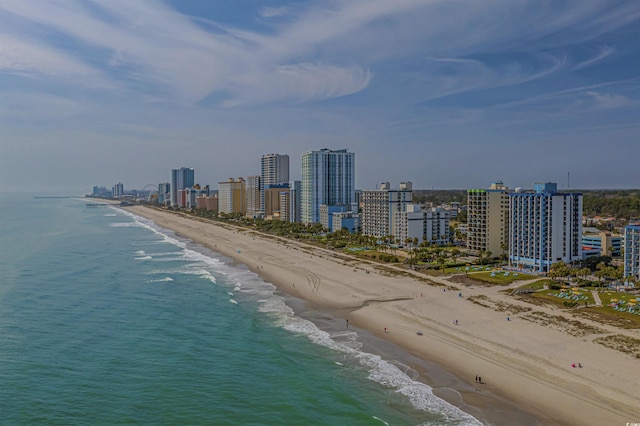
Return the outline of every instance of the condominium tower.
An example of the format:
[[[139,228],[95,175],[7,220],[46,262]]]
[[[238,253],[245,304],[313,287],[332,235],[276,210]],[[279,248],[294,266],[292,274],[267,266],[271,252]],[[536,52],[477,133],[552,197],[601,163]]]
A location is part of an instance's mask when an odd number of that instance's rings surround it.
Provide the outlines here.
[[[246,183],[246,201],[245,205],[246,211],[246,216],[251,218],[255,218],[261,215],[262,210],[260,205],[261,203],[261,197],[260,188],[261,176],[256,175],[252,176],[247,176]]]
[[[245,214],[246,188],[246,184],[244,178],[239,178],[236,180],[230,178],[226,181],[218,183],[218,204],[219,212],[228,214],[237,213]]]
[[[301,180],[301,222],[306,223],[320,223],[320,205],[324,204],[333,206],[340,205],[354,206],[355,200],[355,154],[349,152],[345,149],[333,151],[328,149],[307,152],[302,155]]]
[[[265,209],[264,192],[271,185],[276,185],[289,182],[289,156],[285,154],[267,154],[262,156],[261,161],[260,192],[260,209],[263,213]]]
[[[629,225],[625,227],[624,258],[624,277],[633,277],[637,280],[640,280],[640,225]]]
[[[508,243],[509,209],[509,202],[508,189],[499,181],[494,183],[487,189],[471,189],[467,191],[467,248],[481,252],[490,252],[495,256],[506,251]]]
[[[412,204],[412,182],[401,182],[398,190],[392,190],[388,181],[381,184],[379,189],[362,191],[362,216],[361,225],[363,234],[379,238],[394,234],[394,214],[397,212],[405,212],[408,205]]]
[[[170,198],[172,206],[176,206],[179,204],[178,191],[193,187],[195,183],[195,173],[193,168],[187,168],[183,167],[179,169],[171,169],[171,177]]]
[[[548,272],[551,265],[561,261],[567,263],[582,260],[582,194],[576,193],[558,193],[556,183],[536,183],[534,192],[522,192],[509,194],[510,205],[509,240],[509,264],[513,267],[517,267],[529,269],[539,272]]]

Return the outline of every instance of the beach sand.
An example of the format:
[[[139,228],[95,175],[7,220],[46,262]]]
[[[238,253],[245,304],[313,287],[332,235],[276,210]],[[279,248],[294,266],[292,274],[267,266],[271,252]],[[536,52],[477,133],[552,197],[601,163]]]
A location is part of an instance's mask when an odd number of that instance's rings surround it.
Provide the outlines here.
[[[640,372],[640,360],[592,341],[601,335],[618,334],[639,338],[638,330],[621,330],[583,320],[585,332],[563,327],[562,312],[516,300],[500,292],[501,288],[467,286],[442,278],[422,278],[305,244],[225,224],[215,223],[149,207],[135,206],[126,209],[245,265],[284,293],[308,302],[307,314],[315,322],[327,321],[326,316],[339,325],[348,318],[350,326],[360,328],[365,350],[411,365],[421,380],[433,387],[435,394],[457,405],[488,424],[624,425],[628,422],[640,422],[640,396],[637,391]],[[581,363],[584,368],[572,368],[573,363]],[[483,383],[474,382],[478,374]]]

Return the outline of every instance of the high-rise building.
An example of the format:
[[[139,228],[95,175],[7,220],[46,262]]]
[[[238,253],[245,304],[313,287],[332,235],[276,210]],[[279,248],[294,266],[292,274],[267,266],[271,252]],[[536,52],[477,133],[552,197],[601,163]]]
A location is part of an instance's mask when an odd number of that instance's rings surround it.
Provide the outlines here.
[[[509,194],[510,205],[509,242],[509,264],[513,267],[525,268],[540,272],[548,272],[551,265],[561,261],[567,263],[582,260],[582,193],[558,193],[556,183],[536,183],[534,192],[518,192]]]
[[[401,182],[398,190],[391,190],[389,182],[385,182],[380,185],[380,189],[374,190],[364,190],[361,195],[362,203],[362,210],[361,225],[363,234],[380,238],[390,235],[395,235],[394,230],[394,214],[397,212],[405,212],[408,205],[412,204],[412,182]]]
[[[261,176],[256,175],[254,176],[248,176],[246,180],[246,213],[247,217],[254,218],[262,216],[261,201],[260,188]]]
[[[355,154],[349,152],[345,149],[333,151],[328,149],[321,150],[307,152],[302,155],[301,211],[301,222],[306,223],[320,223],[320,205],[324,204],[333,206],[342,205],[355,207]]]
[[[193,187],[195,183],[195,173],[193,168],[188,168],[182,167],[179,169],[171,169],[171,194],[170,198],[172,206],[178,206],[178,191]]]
[[[164,204],[170,201],[170,191],[171,187],[170,183],[159,183],[158,186],[158,203],[160,204]]]
[[[640,224],[630,225],[625,227],[624,254],[624,277],[633,277],[637,280],[640,280]]]
[[[122,198],[124,195],[124,188],[122,183],[118,183],[114,185],[112,189],[113,198]]]
[[[487,189],[471,189],[467,191],[467,249],[485,252],[491,252],[495,257],[499,254],[506,253],[509,235],[508,229],[509,223],[509,198],[508,189],[500,182],[495,182]]]
[[[268,188],[271,185],[276,185],[289,182],[289,156],[285,154],[267,154],[262,156],[261,160],[260,193],[260,210],[264,212],[264,190]]]
[[[292,223],[297,223],[301,222],[301,181],[295,180],[290,182],[289,191],[286,202],[289,208],[289,212],[285,219],[282,219],[288,221]]]
[[[416,204],[408,204],[405,211],[395,211],[393,218],[394,226],[393,237],[399,244],[418,245],[424,242],[432,244],[444,245],[450,243],[450,227],[451,211],[438,207],[433,207],[423,210]]]
[[[218,204],[219,212],[228,214],[237,213],[245,214],[246,187],[245,180],[240,177],[236,180],[230,177],[227,181],[218,183]]]
[[[271,218],[272,219],[278,219],[282,218],[283,214],[281,210],[283,193],[289,193],[289,183],[282,183],[280,184],[271,184],[264,190],[264,215],[265,219]],[[288,217],[288,211],[283,215]]]

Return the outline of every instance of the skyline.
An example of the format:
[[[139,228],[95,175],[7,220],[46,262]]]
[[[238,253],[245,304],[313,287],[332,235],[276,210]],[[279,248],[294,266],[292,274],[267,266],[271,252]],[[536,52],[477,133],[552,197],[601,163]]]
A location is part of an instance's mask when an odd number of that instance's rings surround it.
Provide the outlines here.
[[[0,4],[0,191],[77,190],[123,182],[127,189],[169,181],[171,168],[194,167],[197,183],[213,185],[230,177],[260,175],[260,157],[272,153],[290,155],[291,179],[299,179],[302,153],[322,149],[346,149],[356,154],[356,188],[373,189],[381,182],[412,181],[415,188],[457,189],[484,188],[498,179],[510,187],[532,188],[534,182],[556,182],[565,190],[570,172],[572,189],[640,188],[640,46],[640,9],[636,2],[576,1],[535,2],[522,0],[462,1],[257,1],[234,2],[182,1],[37,1],[3,0]]]

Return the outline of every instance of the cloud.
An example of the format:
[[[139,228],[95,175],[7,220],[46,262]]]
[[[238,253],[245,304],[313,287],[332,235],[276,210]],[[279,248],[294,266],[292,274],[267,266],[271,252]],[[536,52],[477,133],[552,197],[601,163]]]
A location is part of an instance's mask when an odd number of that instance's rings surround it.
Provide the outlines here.
[[[271,20],[269,30],[235,27],[202,18],[184,15],[162,2],[146,0],[81,1],[77,0],[37,1],[5,0],[0,7],[0,28],[9,27],[0,46],[0,70],[31,78],[88,76],[106,86],[140,93],[158,100],[193,105],[205,99],[224,99],[222,106],[232,106],[286,102],[296,103],[328,99],[353,94],[370,87],[377,67],[393,67],[395,63],[406,65],[416,54],[429,57],[432,63],[419,65],[410,76],[425,71],[429,74],[418,82],[419,98],[430,99],[471,91],[519,84],[544,78],[560,70],[585,68],[610,56],[615,49],[604,45],[592,58],[576,63],[568,46],[629,24],[640,16],[634,2],[624,2],[612,9],[605,0],[595,0],[587,3],[572,0],[561,3],[540,3],[527,0],[449,1],[395,0],[335,0],[255,9],[256,18],[288,18]]]
[[[632,100],[624,96],[617,94],[605,93],[601,93],[593,91],[587,91],[583,92],[590,97],[594,104],[594,108],[598,110],[603,110],[616,109],[630,106],[634,104]]]

